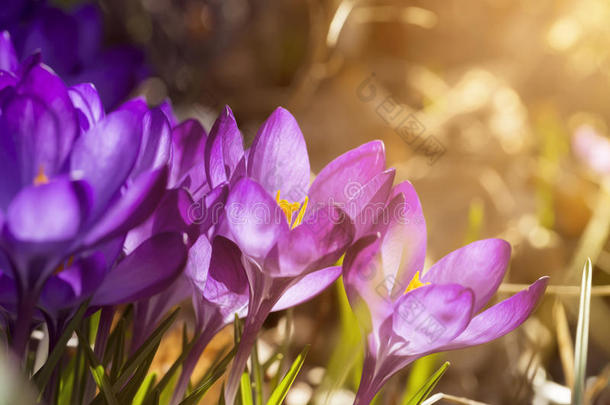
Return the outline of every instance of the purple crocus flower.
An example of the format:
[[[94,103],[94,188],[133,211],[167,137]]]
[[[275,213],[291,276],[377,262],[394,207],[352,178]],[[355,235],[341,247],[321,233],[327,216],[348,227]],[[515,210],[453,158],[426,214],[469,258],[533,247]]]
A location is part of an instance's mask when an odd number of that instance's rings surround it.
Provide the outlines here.
[[[125,233],[145,219],[153,211],[164,192],[167,176],[166,161],[169,155],[160,140],[159,128],[152,124],[161,112],[136,109],[137,100],[109,114],[105,114],[96,91],[91,85],[79,85],[68,88],[56,74],[33,57],[19,66],[7,35],[3,33],[0,37],[0,167],[3,174],[0,184],[0,271],[16,286],[15,297],[16,321],[12,328],[13,344],[17,352],[22,352],[29,335],[30,321],[38,302],[51,313],[64,309],[64,304],[71,301],[70,295],[89,296],[88,282],[104,277],[96,304],[105,305],[120,299],[122,291],[115,283],[127,285],[125,278],[112,271],[104,276],[102,268],[107,271],[116,262]],[[151,274],[137,291],[152,291],[146,287],[175,277],[175,266],[170,266]],[[50,278],[54,284],[64,283],[64,296],[48,296],[45,291],[53,295],[54,288],[44,286]],[[115,291],[114,299],[102,294],[105,288]]]
[[[224,209],[228,189],[246,174],[245,160],[249,152],[243,150],[242,137],[230,108],[225,106],[207,137],[200,125],[192,121],[187,121],[176,128],[173,143],[174,158],[171,167],[171,183],[188,194],[191,201],[196,201],[187,211],[182,210],[186,232],[193,243],[190,247],[185,275],[177,280],[169,290],[149,301],[146,306],[156,308],[160,314],[168,309],[167,303],[175,304],[181,297],[192,296],[198,319],[197,330],[201,332],[182,368],[182,372],[174,393],[174,403],[179,402],[183,395],[196,362],[210,340],[224,327],[233,321],[235,314],[243,318],[247,313],[249,297],[248,280],[241,260],[242,254],[236,244],[220,235],[230,235]],[[296,305],[318,294],[336,279],[340,273],[340,269],[336,267],[318,271],[307,275],[291,287],[271,310],[279,310]],[[196,159],[203,155],[204,159]]]
[[[132,46],[103,47],[103,24],[101,12],[96,6],[89,4],[83,5],[70,12],[48,5],[46,1],[26,0],[11,1],[11,7],[4,8],[0,15],[0,30],[7,30],[13,34],[19,57],[24,58],[35,52],[41,51],[44,62],[50,66],[70,85],[85,82],[93,82],[98,89],[104,105],[108,108],[116,107],[148,73],[143,52]]]
[[[296,302],[296,297],[310,295],[305,286],[290,289],[307,279],[310,285],[329,285],[339,274],[339,268],[333,266],[356,235],[364,232],[371,224],[370,218],[375,218],[367,208],[375,201],[385,202],[390,188],[386,185],[393,180],[393,171],[385,171],[384,146],[379,142],[371,142],[341,156],[324,168],[309,188],[310,168],[305,141],[296,121],[288,111],[278,108],[260,128],[247,155],[245,175],[231,186],[226,208],[226,224],[228,235],[239,247],[242,253],[242,261],[249,285],[248,311],[240,344],[225,386],[225,398],[229,404],[234,400],[239,380],[258,333],[268,314],[281,302]]]
[[[361,238],[347,251],[343,265],[344,282],[350,303],[367,331],[366,356],[361,380],[355,404],[368,404],[391,376],[418,358],[434,352],[457,349],[484,343],[502,336],[516,328],[527,319],[543,294],[547,283],[547,277],[540,278],[527,289],[487,309],[482,310],[500,285],[510,258],[510,245],[501,239],[490,239],[474,242],[445,256],[421,276],[426,251],[426,228],[419,199],[410,183],[406,182],[396,186],[386,207],[375,221],[375,233]]]

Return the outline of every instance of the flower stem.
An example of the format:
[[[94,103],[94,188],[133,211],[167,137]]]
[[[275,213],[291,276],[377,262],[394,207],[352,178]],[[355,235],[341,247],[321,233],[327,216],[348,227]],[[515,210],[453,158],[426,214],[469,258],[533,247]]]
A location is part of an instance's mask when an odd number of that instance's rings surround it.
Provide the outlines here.
[[[11,348],[16,357],[22,360],[25,358],[27,346],[29,341],[31,324],[39,294],[37,290],[20,295],[17,311],[17,318],[13,332],[11,342]]]
[[[182,365],[182,370],[174,391],[171,402],[171,405],[176,405],[180,403],[188,386],[192,374],[200,357],[211,340],[217,333],[217,328],[208,328],[210,327],[204,329],[204,331],[197,339],[190,350],[188,355]]]

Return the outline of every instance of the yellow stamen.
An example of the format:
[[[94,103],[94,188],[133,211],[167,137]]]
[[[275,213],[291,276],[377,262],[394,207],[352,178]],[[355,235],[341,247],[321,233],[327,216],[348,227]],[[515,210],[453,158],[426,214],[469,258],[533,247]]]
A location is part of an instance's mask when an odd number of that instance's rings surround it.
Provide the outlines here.
[[[308,202],[308,198],[307,196],[302,204],[296,202],[292,203],[284,199],[280,199],[280,190],[278,190],[276,194],[276,201],[284,213],[291,228],[295,228],[296,226],[300,225],[302,221],[307,207]],[[298,213],[296,218],[293,223],[293,216],[295,212],[299,212]]]
[[[48,178],[44,172],[44,167],[40,164],[37,176],[34,178],[33,183],[36,186],[48,183],[49,179]]]
[[[417,271],[412,279],[409,283],[404,293],[406,294],[407,293],[420,287],[431,284],[430,283],[430,282],[423,283],[420,279],[420,273],[421,272]]]

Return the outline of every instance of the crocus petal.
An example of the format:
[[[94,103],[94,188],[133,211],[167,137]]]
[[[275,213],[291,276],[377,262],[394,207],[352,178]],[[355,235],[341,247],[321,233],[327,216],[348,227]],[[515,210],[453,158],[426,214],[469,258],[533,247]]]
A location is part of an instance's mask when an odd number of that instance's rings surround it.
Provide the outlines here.
[[[186,261],[187,251],[180,234],[174,233],[164,233],[155,236],[144,243],[124,259],[113,270],[109,272],[92,300],[91,305],[112,305],[146,298],[162,291],[181,273]]]
[[[7,175],[2,177],[12,177],[14,181],[23,186],[32,184],[41,169],[48,178],[52,178],[60,169],[64,162],[62,158],[61,130],[60,119],[50,108],[35,96],[23,95],[15,95],[2,108],[2,116],[0,120],[0,132],[2,132],[2,147],[7,149],[1,154],[5,155],[14,154],[2,166],[12,164],[7,169]],[[2,183],[10,184],[12,180],[4,179]]]
[[[8,209],[6,222],[10,232],[16,239],[26,242],[48,242],[65,241],[76,236],[80,229],[81,224],[87,215],[88,189],[86,184],[80,181],[72,181],[61,179],[43,185],[26,187],[16,196]]]
[[[180,232],[187,232],[189,227],[189,209],[193,206],[193,202],[188,193],[184,188],[167,190],[163,193],[161,200],[151,216],[143,223],[129,232],[125,241],[124,247],[125,253],[130,253],[143,242],[155,234],[169,231]]]
[[[10,35],[7,31],[0,32],[0,69],[9,72],[15,72],[18,67],[18,60],[11,40]]]
[[[142,138],[139,155],[136,163],[129,177],[134,178],[145,171],[157,169],[168,163],[171,151],[171,130],[169,122],[163,110],[158,107],[149,111],[144,115],[142,129]]]
[[[393,307],[393,302],[396,297],[392,292],[396,280],[392,277],[384,277],[383,266],[379,255],[379,251],[382,240],[380,234],[366,236],[355,242],[346,252],[343,263],[343,276],[345,288],[350,304],[360,323],[368,330],[372,328],[377,329],[384,320],[391,314]]]
[[[187,120],[174,128],[172,132],[172,157],[170,181],[170,187],[178,184],[187,172],[200,160],[204,158],[205,147],[207,136],[205,131],[198,121],[194,120]]]
[[[472,289],[475,295],[474,313],[479,312],[495,293],[504,276],[510,258],[511,248],[509,243],[501,239],[487,239],[474,242],[448,254],[431,267],[422,278],[422,282],[430,282],[434,284],[458,284]]]
[[[353,220],[356,227],[356,234],[355,239],[367,233],[372,229],[379,214],[385,207],[392,188],[395,175],[395,170],[391,169],[378,174],[372,179],[355,195],[347,201],[346,212]]]
[[[310,175],[310,168],[306,144],[302,133],[294,117],[285,109],[278,107],[261,126],[253,142],[248,159],[248,175],[259,182],[267,192],[273,195],[279,190],[284,198],[293,201],[301,201],[307,194]]]
[[[128,46],[121,46],[107,49],[97,54],[96,58],[88,61],[87,65],[82,69],[80,73],[71,77],[72,83],[87,82],[93,82],[98,90],[103,103],[106,108],[112,108],[125,99],[133,89],[135,85],[147,75],[148,71],[145,65],[144,55],[142,51],[136,48]]]
[[[96,200],[94,211],[97,215],[105,209],[111,198],[117,193],[134,166],[140,146],[140,120],[133,114],[127,111],[115,111],[107,116],[89,131],[81,136],[76,143],[71,158],[71,170],[86,179],[94,188]]]
[[[205,151],[206,174],[211,187],[215,187],[220,184],[229,180],[231,174],[239,162],[242,158],[244,153],[241,134],[238,128],[231,110],[228,106],[225,106],[224,111],[220,114],[211,130],[206,144]]]
[[[213,233],[217,233],[217,229],[213,229],[220,227],[226,228],[226,219],[224,215],[225,204],[227,200],[229,189],[227,184],[221,184],[203,196],[200,201],[189,206],[186,215],[188,223],[197,224],[200,233],[208,233],[212,228]],[[229,229],[226,234],[230,234]]]
[[[165,190],[167,179],[167,166],[160,169],[142,174],[124,193],[124,194],[109,207],[102,218],[96,223],[84,237],[82,243],[86,246],[92,246],[114,237],[142,223],[154,210],[162,197]]]
[[[185,274],[198,289],[202,291],[205,289],[210,263],[212,252],[212,247],[206,235],[200,235],[193,245],[190,247],[185,269]]]
[[[530,315],[536,307],[539,301],[543,295],[548,282],[548,277],[542,277],[535,282],[528,288],[493,306],[474,317],[466,329],[458,336],[439,350],[450,350],[462,348],[485,343],[498,338],[512,331],[524,322]]]
[[[102,254],[98,252],[87,257],[78,260],[68,268],[49,278],[42,291],[40,301],[40,306],[46,311],[52,314],[60,310],[70,308],[75,309],[81,302],[89,297],[99,286],[103,280],[107,268],[105,260]]]
[[[79,118],[80,126],[83,131],[87,131],[103,118],[105,114],[101,100],[98,93],[93,84],[89,83],[82,83],[69,88],[68,91],[70,98],[74,106],[79,112]]]
[[[355,232],[352,222],[344,212],[335,207],[327,207],[321,209],[313,216],[277,240],[277,244],[270,252],[266,258],[263,266],[266,273],[281,277],[292,277],[305,274],[312,271],[332,265],[338,260],[352,240]]]
[[[336,158],[322,169],[313,182],[308,193],[310,206],[313,208],[321,205],[334,204],[345,206],[349,200],[359,193],[362,187],[385,168],[385,157],[384,146],[381,141],[372,141],[347,152]]]
[[[100,48],[103,38],[103,31],[102,27],[103,23],[100,10],[95,6],[91,4],[85,4],[77,9],[73,14],[77,26],[78,34],[78,54],[81,60],[88,61],[93,59]]]
[[[72,149],[73,143],[79,131],[77,111],[74,108],[70,99],[67,88],[63,81],[47,66],[38,64],[29,69],[20,82],[18,88],[18,93],[22,95],[29,96],[41,101],[53,114],[57,120],[58,132],[53,140],[56,144],[57,152],[57,167],[45,167],[44,169],[49,171],[62,166],[64,161]],[[46,142],[51,142],[51,139],[47,139]],[[35,170],[40,169],[36,166]]]
[[[219,311],[223,318],[225,323],[233,322],[235,312],[240,316],[245,316],[249,297],[249,286],[245,271],[241,262],[241,254],[238,247],[234,243],[227,239],[222,237],[216,237],[213,242],[212,253],[209,269],[208,277],[204,287],[201,291],[205,300],[214,304],[215,310]]]
[[[447,284],[443,285],[428,285],[415,289],[404,295],[396,302],[394,312],[391,319],[384,323],[379,333],[380,336],[390,336],[393,332],[403,344],[391,351],[407,356],[411,356],[432,351],[451,342],[454,338],[464,331],[471,319],[474,297],[472,291],[457,284]]]
[[[256,259],[263,259],[276,243],[279,237],[288,233],[288,222],[283,212],[276,202],[260,184],[248,178],[243,178],[235,184],[229,195],[226,208],[227,224],[234,240],[245,254]]]
[[[279,311],[296,306],[313,298],[323,291],[334,282],[341,274],[341,266],[335,266],[312,272],[308,274],[289,288],[282,296],[273,308],[273,311]]]
[[[380,249],[381,261],[383,265],[383,271],[384,277],[394,279],[394,285],[391,289],[393,294],[401,294],[417,271],[422,270],[424,266],[427,240],[426,235],[426,226],[418,196],[410,182],[403,182],[394,187],[392,192],[393,196],[386,209],[376,220],[377,230],[382,234],[383,240]]]

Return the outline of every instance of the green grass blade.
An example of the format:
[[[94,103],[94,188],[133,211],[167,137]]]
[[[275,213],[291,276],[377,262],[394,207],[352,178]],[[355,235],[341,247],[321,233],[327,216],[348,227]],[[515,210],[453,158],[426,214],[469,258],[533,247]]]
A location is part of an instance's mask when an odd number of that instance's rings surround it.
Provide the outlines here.
[[[155,391],[152,391],[152,386],[153,388],[156,378],[156,373],[151,373],[146,376],[144,380],[141,384],[132,402],[132,405],[143,405],[146,397],[150,394],[151,401]]]
[[[191,341],[185,344],[183,343],[183,350],[181,354],[174,362],[154,388],[154,390],[151,390],[151,396],[155,390],[159,391],[162,394],[165,388],[170,385],[171,382],[175,383],[177,380],[177,372],[180,368],[183,362],[191,351],[192,347],[199,337],[199,334],[196,334]],[[142,403],[147,403],[149,398],[145,398],[147,399]],[[183,334],[183,339],[187,338]]]
[[[199,386],[180,403],[180,405],[193,405],[198,404],[199,401],[218,379],[223,376],[228,365],[235,354],[235,347],[212,369],[206,373],[207,377]]]
[[[244,372],[241,377],[240,384],[241,397],[242,405],[253,405],[252,389],[252,385],[251,383],[249,374],[246,372]]]
[[[88,341],[79,330],[76,330],[80,346],[84,349],[85,357],[94,380],[99,388],[108,405],[119,405],[119,402],[113,391],[112,386],[104,369],[96,357],[90,346]]]
[[[592,276],[592,267],[591,260],[587,259],[583,269],[580,298],[578,322],[575,345],[575,363],[574,384],[571,402],[572,405],[581,405],[584,403],[585,383],[588,346],[590,311]]]
[[[49,381],[63,354],[67,347],[67,344],[75,329],[81,322],[88,307],[89,301],[87,299],[80,307],[74,316],[69,322],[43,367],[33,376],[33,380],[40,393],[43,393]]]
[[[438,365],[438,355],[432,354],[433,355],[426,356],[415,361],[411,367],[408,377],[407,386],[403,394],[400,404],[405,405],[409,403],[410,398],[412,398],[427,381]]]
[[[341,324],[341,332],[339,337],[328,362],[324,378],[320,387],[320,391],[329,393],[341,387],[352,373],[352,377],[353,386],[357,387],[361,372],[363,361],[363,342],[361,329],[357,319],[352,310],[347,297],[341,276],[335,284],[335,288],[339,305],[339,312]],[[329,396],[324,403],[328,403]]]
[[[274,390],[269,399],[266,405],[280,405],[284,400],[289,390],[296,378],[304,362],[310,347],[311,346],[307,345],[300,354],[299,354],[282,380]]]
[[[445,362],[419,389],[416,394],[406,401],[403,401],[402,405],[418,405],[422,403],[430,394],[440,379],[443,375],[450,364],[449,362]]]
[[[176,308],[159,326],[146,340],[146,341],[125,363],[116,381],[113,385],[113,388],[118,391],[127,381],[139,366],[147,359],[151,352],[153,350],[157,348],[163,336],[176,319],[180,308]]]
[[[263,405],[263,382],[262,367],[259,360],[258,351],[258,345],[256,341],[252,351],[251,360],[252,364],[254,379],[254,388],[256,401],[256,405]]]

